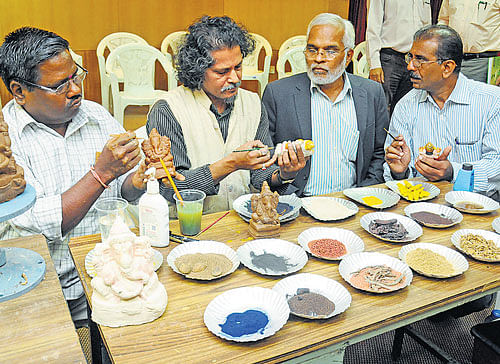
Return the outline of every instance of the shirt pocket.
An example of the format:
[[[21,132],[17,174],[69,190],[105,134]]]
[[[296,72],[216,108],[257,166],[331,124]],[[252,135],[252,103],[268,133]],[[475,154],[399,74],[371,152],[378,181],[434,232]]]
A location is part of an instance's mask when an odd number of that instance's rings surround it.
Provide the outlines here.
[[[454,155],[454,160],[458,162],[475,161],[481,159],[481,150],[482,144],[480,140],[476,139],[468,140],[464,140],[457,138],[455,140]]]

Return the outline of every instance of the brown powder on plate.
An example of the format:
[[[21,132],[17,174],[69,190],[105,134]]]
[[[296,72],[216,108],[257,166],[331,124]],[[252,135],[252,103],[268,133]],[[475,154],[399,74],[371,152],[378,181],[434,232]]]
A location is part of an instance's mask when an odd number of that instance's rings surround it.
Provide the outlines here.
[[[288,304],[292,313],[298,316],[309,318],[325,318],[335,310],[335,304],[323,295],[312,292],[307,288],[298,288],[296,294],[288,298]]]
[[[231,261],[223,254],[207,253],[197,253],[193,254],[186,254],[179,257],[174,261],[174,263],[178,270],[188,278],[206,280],[215,279],[226,274],[226,273],[230,271],[233,265]]]
[[[416,211],[418,212],[410,213],[411,217],[420,223],[424,225],[441,226],[448,226],[453,224],[454,222],[453,220],[440,215],[436,213],[425,211]]]
[[[356,288],[371,292],[380,293],[394,291],[404,287],[406,278],[403,274],[385,265],[379,265],[375,266],[371,266],[365,267],[355,272],[351,273],[350,283]]]
[[[455,271],[454,267],[444,256],[429,249],[418,248],[408,252],[405,259],[407,264],[416,271],[425,275],[429,275],[445,277],[451,276]]]

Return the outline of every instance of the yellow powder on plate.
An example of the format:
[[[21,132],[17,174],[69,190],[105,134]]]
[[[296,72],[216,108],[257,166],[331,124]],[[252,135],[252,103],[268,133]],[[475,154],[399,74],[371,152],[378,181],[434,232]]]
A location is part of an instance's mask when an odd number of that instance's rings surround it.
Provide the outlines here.
[[[376,206],[382,204],[383,202],[382,200],[374,196],[365,196],[367,197],[363,197],[362,199],[364,203],[370,206]]]
[[[429,249],[425,249],[417,248],[407,253],[405,258],[406,262],[412,269],[425,275],[430,275],[442,277],[447,277],[452,275],[455,271],[454,267],[444,256]]]

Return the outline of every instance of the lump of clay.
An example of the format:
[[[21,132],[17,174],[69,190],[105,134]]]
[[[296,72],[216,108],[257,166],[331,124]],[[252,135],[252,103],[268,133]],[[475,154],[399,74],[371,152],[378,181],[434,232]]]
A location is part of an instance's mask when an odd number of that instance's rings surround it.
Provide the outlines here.
[[[116,327],[130,325],[137,325],[152,321],[161,316],[165,310],[167,303],[167,294],[165,288],[159,281],[157,275],[154,271],[152,258],[154,253],[147,237],[138,237],[130,231],[124,221],[118,219],[112,226],[109,237],[106,243],[96,244],[93,262],[97,272],[91,283],[93,288],[92,299],[92,321],[105,326]]]
[[[249,228],[249,232],[254,238],[269,237],[275,237],[279,236],[280,223],[277,211],[277,207],[279,200],[279,194],[271,191],[267,182],[264,182],[260,194],[253,195],[251,198],[251,206],[253,213],[252,212]]]
[[[26,184],[24,177],[24,171],[22,167],[16,164],[14,157],[12,156],[11,145],[11,141],[8,132],[8,124],[4,121],[2,113],[0,109],[0,203],[11,200],[20,194],[25,190]]]
[[[298,143],[301,148],[305,158],[312,155],[314,151],[314,144],[312,140],[308,140],[298,139],[295,142],[296,145]],[[291,141],[285,141],[277,144],[275,148],[275,152],[278,156],[283,154],[286,150],[292,147]]]
[[[155,175],[158,180],[166,177],[166,173],[163,169],[160,159],[162,159],[166,165],[171,176],[175,179],[176,173],[173,163],[166,163],[173,159],[171,152],[171,144],[170,139],[166,136],[161,136],[155,128],[153,128],[150,133],[148,139],[144,140],[141,146],[144,154],[147,169],[153,167],[157,170]]]

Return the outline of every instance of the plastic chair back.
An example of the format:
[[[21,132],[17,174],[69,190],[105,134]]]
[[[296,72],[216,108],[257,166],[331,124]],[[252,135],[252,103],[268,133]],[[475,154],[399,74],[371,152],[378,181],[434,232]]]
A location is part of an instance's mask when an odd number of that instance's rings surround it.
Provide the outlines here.
[[[301,73],[307,71],[307,66],[304,54],[304,47],[301,45],[289,48],[281,53],[278,57],[276,68],[278,75],[278,79],[291,76],[295,74]],[[285,72],[287,62],[290,66],[292,72]]]
[[[287,50],[291,48],[300,47],[304,50],[307,43],[307,40],[306,35],[298,35],[287,39],[281,45],[278,52],[278,58]]]
[[[272,55],[272,49],[270,43],[262,36],[258,34],[254,33],[249,34],[254,38],[255,42],[255,51],[245,57],[243,61],[243,80],[256,80],[259,82],[260,90],[260,94],[262,95],[264,89],[268,83],[271,59]],[[265,51],[265,55],[263,69],[259,71],[259,56],[262,49]]]
[[[175,57],[180,46],[184,40],[184,38],[188,33],[185,31],[177,31],[167,35],[162,41],[160,49],[161,51],[173,65],[173,57]],[[168,52],[170,48],[171,52]]]
[[[369,67],[367,59],[366,51],[366,41],[364,41],[355,46],[352,62],[353,60],[353,74],[366,78],[370,77],[369,76]]]

